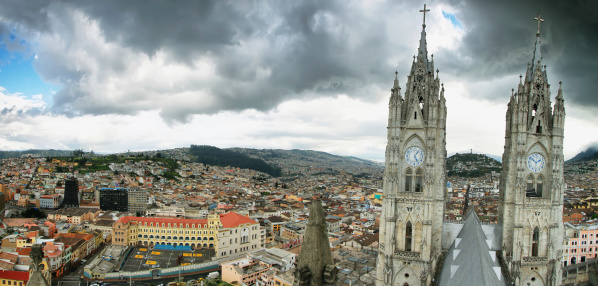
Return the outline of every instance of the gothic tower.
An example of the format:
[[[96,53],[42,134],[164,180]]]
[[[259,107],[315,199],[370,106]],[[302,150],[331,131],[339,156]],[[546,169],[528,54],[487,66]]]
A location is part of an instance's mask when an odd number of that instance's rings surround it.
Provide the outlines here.
[[[540,15],[537,16],[538,28],[532,60],[528,65],[524,80],[521,75],[518,90],[511,95],[506,116],[506,128],[500,187],[499,219],[502,226],[502,255],[512,279],[516,285],[561,285],[561,267],[563,235],[563,227],[562,216],[564,187],[563,166],[563,136],[565,113],[563,96],[560,83],[553,110],[551,105],[549,84],[547,78],[546,66],[541,65],[540,40]]]
[[[434,74],[434,62],[428,58],[425,26],[425,13],[429,11],[424,7],[424,18],[418,52],[413,61],[410,73],[407,78],[406,90],[403,99],[396,74],[390,98],[385,163],[383,208],[380,221],[380,241],[376,285],[431,285],[437,261],[441,254],[441,241],[446,181],[445,161],[446,157],[446,108],[443,88],[440,83],[438,76]]]

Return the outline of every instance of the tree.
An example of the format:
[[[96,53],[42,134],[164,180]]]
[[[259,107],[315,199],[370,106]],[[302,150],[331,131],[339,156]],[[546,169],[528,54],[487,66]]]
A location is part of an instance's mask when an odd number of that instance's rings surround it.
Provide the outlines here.
[[[36,208],[28,208],[28,209],[22,212],[21,211],[21,216],[25,218],[38,218],[43,219],[41,218],[45,218],[48,216],[44,212]]]
[[[73,151],[72,150],[72,154],[71,152],[72,157],[81,157],[84,153],[82,149],[77,149]]]

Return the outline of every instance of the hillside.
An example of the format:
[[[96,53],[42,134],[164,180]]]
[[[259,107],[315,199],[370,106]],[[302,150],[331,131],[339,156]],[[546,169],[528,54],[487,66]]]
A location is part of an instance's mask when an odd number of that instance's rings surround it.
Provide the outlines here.
[[[38,157],[48,157],[67,156],[71,156],[73,150],[56,150],[52,149],[48,150],[42,150],[30,149],[32,150],[14,151],[0,151],[0,159],[12,158],[16,158],[25,156],[30,155]]]
[[[570,163],[582,161],[598,160],[598,147],[589,147],[588,149],[579,153],[575,156],[566,162],[566,163]]]
[[[189,152],[192,159],[195,162],[209,165],[225,167],[230,166],[245,169],[250,169],[266,173],[274,177],[278,177],[282,174],[280,168],[270,165],[260,158],[253,158],[239,152],[228,149],[222,149],[211,146],[203,146],[191,145]]]
[[[281,168],[283,176],[305,175],[346,173],[359,176],[371,175],[378,176],[382,176],[383,170],[383,165],[376,162],[349,156],[340,156],[318,151],[292,149],[294,150],[268,149],[232,148],[230,150],[241,153],[253,158],[258,158],[262,159],[269,164]]]
[[[471,177],[480,177],[493,172],[500,172],[502,167],[500,162],[483,154],[475,154],[467,153],[465,154],[456,154],[447,158],[447,166],[448,176]]]

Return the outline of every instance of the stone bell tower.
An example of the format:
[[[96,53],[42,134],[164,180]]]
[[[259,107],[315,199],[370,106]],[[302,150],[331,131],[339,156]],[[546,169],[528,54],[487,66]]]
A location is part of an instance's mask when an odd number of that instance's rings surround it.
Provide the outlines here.
[[[538,28],[532,60],[528,65],[525,77],[521,76],[517,90],[513,90],[506,115],[506,130],[500,186],[499,221],[502,226],[502,254],[512,279],[516,285],[561,285],[562,273],[561,268],[563,236],[563,225],[562,218],[564,186],[563,167],[564,163],[563,146],[565,112],[563,95],[560,84],[553,109],[551,105],[550,85],[547,78],[546,66],[543,66],[540,48],[540,23],[544,20],[537,16]]]
[[[396,75],[390,97],[387,142],[385,161],[383,208],[380,221],[380,241],[376,285],[431,285],[436,265],[441,253],[441,242],[446,182],[446,107],[443,87],[440,83],[437,69],[435,74],[433,58],[428,58],[426,36],[425,13],[429,11],[424,4],[424,18],[418,52],[413,61],[407,80],[404,97],[401,96],[401,89]]]

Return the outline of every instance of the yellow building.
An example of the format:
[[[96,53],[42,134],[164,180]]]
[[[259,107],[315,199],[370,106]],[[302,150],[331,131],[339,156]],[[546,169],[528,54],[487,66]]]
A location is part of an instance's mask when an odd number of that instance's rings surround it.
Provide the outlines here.
[[[217,257],[223,257],[256,249],[263,247],[265,232],[261,230],[259,223],[242,215],[231,212],[224,214],[210,214],[207,219],[158,218],[154,217],[139,217],[125,216],[118,220],[112,227],[112,244],[124,246],[142,245],[152,247],[156,245],[188,246],[192,248],[211,248],[215,249]]]
[[[23,271],[6,271],[2,270],[1,272],[0,270],[0,285],[3,286],[7,285],[14,286],[24,286],[26,285],[29,278],[29,272]]]

